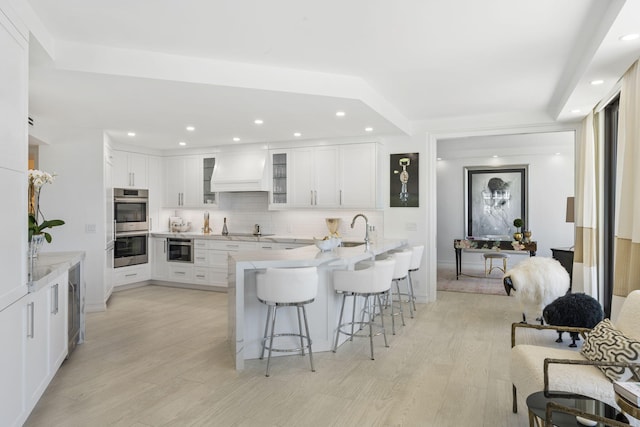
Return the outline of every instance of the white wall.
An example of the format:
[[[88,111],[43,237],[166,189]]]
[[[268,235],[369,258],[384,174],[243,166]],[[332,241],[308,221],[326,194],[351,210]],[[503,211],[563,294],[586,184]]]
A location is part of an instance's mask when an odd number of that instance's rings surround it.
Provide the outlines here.
[[[437,180],[437,239],[438,265],[449,266],[456,264],[452,240],[465,236],[464,168],[468,166],[485,166],[528,165],[528,192],[529,196],[528,225],[533,234],[532,238],[538,242],[538,256],[551,257],[551,247],[567,247],[574,244],[573,225],[565,222],[565,213],[566,198],[574,195],[574,132],[560,132],[538,133],[474,137],[439,140],[438,145]],[[468,253],[462,256],[464,264],[471,263],[483,264],[482,254]]]
[[[65,221],[65,225],[49,230],[53,237],[52,244],[44,244],[43,251],[86,251],[85,261],[86,303],[88,310],[104,308],[104,280],[103,271],[105,256],[104,227],[105,223],[103,173],[103,131],[74,129],[66,131],[50,139],[51,144],[40,146],[39,169],[58,174],[53,184],[46,184],[41,193],[40,205],[46,219],[61,219]]]
[[[417,299],[421,302],[434,301],[436,288],[436,271],[432,266],[431,257],[435,262],[435,250],[430,247],[432,239],[429,238],[430,230],[429,205],[432,201],[435,174],[431,166],[434,153],[431,153],[427,144],[427,133],[423,134],[404,137],[388,137],[383,139],[383,146],[380,154],[378,171],[380,175],[381,191],[384,209],[384,231],[385,237],[400,238],[408,239],[410,245],[425,245],[425,251],[421,269],[412,276]],[[419,153],[419,207],[390,207],[390,154],[414,153]]]

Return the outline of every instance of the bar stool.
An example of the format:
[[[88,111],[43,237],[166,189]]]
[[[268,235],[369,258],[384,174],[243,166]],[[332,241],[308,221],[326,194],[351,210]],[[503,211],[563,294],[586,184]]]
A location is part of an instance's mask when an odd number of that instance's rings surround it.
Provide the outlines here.
[[[412,257],[407,276],[409,289],[410,299],[410,309],[411,317],[414,318],[414,311],[416,311],[415,300],[416,300],[414,292],[413,282],[412,280],[411,273],[419,270],[421,263],[422,257],[424,250],[424,245],[417,246],[412,246]]]
[[[256,272],[257,296],[258,300],[268,306],[267,316],[260,359],[264,358],[265,349],[269,349],[265,376],[269,377],[270,363],[272,352],[295,352],[300,351],[303,356],[307,347],[312,371],[315,372],[312,351],[312,341],[310,336],[306,313],[305,305],[313,302],[317,294],[318,284],[317,267],[305,267],[303,268],[268,268],[263,272]],[[298,333],[275,333],[277,309],[288,306],[296,307],[298,323]],[[274,348],[274,338],[283,336],[300,337],[300,346],[296,348]],[[304,322],[304,334],[302,329],[301,312]]]
[[[395,335],[395,316],[400,315],[403,327],[405,324],[402,303],[402,296],[399,285],[400,281],[407,280],[408,272],[412,257],[412,249],[408,249],[403,251],[393,253],[392,258],[396,260],[392,280],[392,284],[390,292],[390,300],[392,324],[392,334]],[[393,307],[396,302],[398,303],[399,311],[394,313]],[[395,288],[395,298],[394,295],[394,286]]]
[[[504,273],[506,272],[508,255],[503,253],[497,252],[490,252],[484,253],[485,273],[485,278],[489,275],[494,268],[500,270]],[[498,266],[493,266],[493,259],[502,259],[503,263],[503,267],[501,268]],[[489,260],[489,269],[487,269],[487,260]]]
[[[350,337],[350,342],[355,337],[368,337],[370,341],[370,358],[374,361],[373,337],[382,334],[384,338],[385,347],[388,347],[383,315],[381,318],[381,327],[375,334],[373,330],[376,307],[382,312],[381,295],[389,293],[395,264],[395,259],[386,259],[367,264],[365,269],[347,270],[334,270],[333,275],[334,290],[343,294],[340,313],[333,351],[335,353],[338,347],[339,337],[341,333]],[[344,308],[347,296],[353,296],[353,304],[351,321],[343,323]],[[356,297],[364,297],[362,316],[360,321],[355,321],[356,309]],[[368,334],[359,333],[368,324]],[[369,317],[365,323],[364,318],[365,314]],[[357,324],[358,330],[354,331]],[[350,327],[350,332],[346,330]]]

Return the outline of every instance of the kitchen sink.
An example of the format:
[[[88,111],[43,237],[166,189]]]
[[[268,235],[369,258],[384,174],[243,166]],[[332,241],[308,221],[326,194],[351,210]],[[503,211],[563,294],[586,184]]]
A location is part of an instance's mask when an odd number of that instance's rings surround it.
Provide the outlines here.
[[[366,244],[365,243],[365,242],[344,241],[343,241],[341,245],[343,247],[355,247]]]
[[[272,236],[275,234],[261,234],[243,233],[229,233],[224,237],[265,237]]]

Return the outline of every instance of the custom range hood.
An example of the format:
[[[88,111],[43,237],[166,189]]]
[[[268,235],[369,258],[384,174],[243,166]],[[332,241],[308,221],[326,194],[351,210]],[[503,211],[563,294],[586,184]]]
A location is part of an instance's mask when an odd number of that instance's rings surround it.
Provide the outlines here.
[[[211,178],[211,192],[268,191],[268,181],[266,164],[267,160],[267,150],[255,150],[251,151],[224,152],[216,154],[214,167]]]

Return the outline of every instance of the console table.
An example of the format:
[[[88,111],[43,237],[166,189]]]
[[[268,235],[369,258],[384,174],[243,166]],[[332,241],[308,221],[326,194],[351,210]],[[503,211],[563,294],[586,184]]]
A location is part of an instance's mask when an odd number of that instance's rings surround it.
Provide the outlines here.
[[[533,241],[527,242],[522,242],[507,240],[491,240],[469,239],[454,239],[454,246],[456,258],[456,281],[461,273],[462,250],[470,250],[484,252],[494,251],[517,252],[528,251],[530,256],[535,256],[537,249],[537,242]]]

